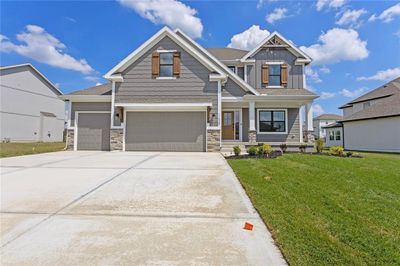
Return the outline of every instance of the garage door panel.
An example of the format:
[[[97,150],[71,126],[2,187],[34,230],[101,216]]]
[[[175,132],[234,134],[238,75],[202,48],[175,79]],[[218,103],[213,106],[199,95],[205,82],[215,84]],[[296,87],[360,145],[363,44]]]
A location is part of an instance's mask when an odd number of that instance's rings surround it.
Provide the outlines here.
[[[78,150],[110,150],[110,113],[80,113],[78,117],[78,127],[77,146]]]
[[[205,151],[206,125],[206,117],[205,112],[128,112],[126,120],[126,132],[125,149],[132,151]]]

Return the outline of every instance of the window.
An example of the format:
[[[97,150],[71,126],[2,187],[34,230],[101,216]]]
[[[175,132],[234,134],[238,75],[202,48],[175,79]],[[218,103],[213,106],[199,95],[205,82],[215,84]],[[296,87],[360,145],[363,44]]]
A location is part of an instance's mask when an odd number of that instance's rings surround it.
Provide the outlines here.
[[[364,102],[363,105],[363,109],[370,107],[370,102]]]
[[[232,72],[236,73],[236,69],[235,66],[228,66],[228,67]]]
[[[336,132],[336,140],[341,140],[341,132],[342,131],[338,130]]]
[[[259,123],[258,128],[260,133],[277,132],[283,133],[286,132],[286,115],[285,111],[259,111],[259,115],[258,117]]]
[[[224,126],[228,126],[232,125],[233,121],[232,120],[232,113],[228,112],[227,112],[223,114],[223,119],[224,123],[223,124]]]
[[[272,64],[274,65],[269,65],[269,86],[281,86],[281,65],[277,64]]]
[[[331,140],[331,141],[335,140],[334,133],[334,131],[329,131],[329,140]]]
[[[173,54],[172,52],[169,52],[165,53],[160,53],[160,69],[159,76],[162,77],[173,77]]]

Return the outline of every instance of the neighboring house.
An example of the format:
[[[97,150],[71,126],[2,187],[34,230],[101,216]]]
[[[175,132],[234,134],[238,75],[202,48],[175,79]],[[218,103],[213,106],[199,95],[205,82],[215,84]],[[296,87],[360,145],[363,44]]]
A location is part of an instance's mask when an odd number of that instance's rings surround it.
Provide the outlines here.
[[[326,137],[326,131],[324,127],[330,124],[337,122],[337,121],[342,119],[342,116],[341,116],[334,114],[323,114],[318,116],[313,119],[313,123],[314,135],[317,139]]]
[[[400,77],[399,77],[368,93],[340,107],[343,111],[344,117],[336,127],[327,127],[328,135],[330,131],[340,131],[343,137],[343,148],[350,150],[369,151],[392,152],[400,153]]]
[[[15,65],[0,67],[1,102],[0,109],[1,131],[0,135],[1,141],[22,142],[33,142],[40,141],[49,142],[62,141],[63,137],[65,112],[65,103],[58,97],[63,94],[42,74],[30,64]]]
[[[327,147],[338,146],[342,146],[343,148],[343,131],[342,124],[339,122],[335,122],[321,127],[326,131],[325,144]]]
[[[273,33],[251,51],[245,51],[229,48],[205,49],[179,30],[172,31],[166,26],[124,59],[104,76],[110,83],[63,95],[61,98],[69,102],[68,145],[70,149],[82,150],[171,151],[218,151],[225,143],[234,143],[250,145],[264,142],[278,145],[284,142],[299,146],[303,141],[303,133],[300,124],[302,120],[300,108],[305,105],[307,130],[312,131],[312,102],[317,96],[306,89],[304,67],[312,61],[309,57],[278,33]]]

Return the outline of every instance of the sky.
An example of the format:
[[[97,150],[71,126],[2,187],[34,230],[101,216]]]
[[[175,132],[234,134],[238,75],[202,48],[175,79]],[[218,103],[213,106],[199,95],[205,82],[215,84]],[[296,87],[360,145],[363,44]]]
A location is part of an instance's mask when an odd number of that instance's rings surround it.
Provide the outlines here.
[[[31,63],[65,93],[89,87],[106,82],[102,76],[165,25],[173,29],[180,28],[204,47],[229,47],[250,50],[273,31],[277,31],[288,39],[313,58],[313,63],[307,69],[307,88],[321,97],[314,102],[314,112],[316,116],[322,113],[341,113],[338,107],[400,75],[400,1],[361,1],[339,0],[289,1],[267,0],[243,1],[209,1],[143,0],[136,1],[119,0],[115,1],[0,1],[0,66],[25,63]]]

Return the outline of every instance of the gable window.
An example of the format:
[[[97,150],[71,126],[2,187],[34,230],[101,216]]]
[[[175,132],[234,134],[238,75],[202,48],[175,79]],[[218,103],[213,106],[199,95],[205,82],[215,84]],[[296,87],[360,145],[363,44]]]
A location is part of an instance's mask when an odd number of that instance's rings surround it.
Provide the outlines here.
[[[280,65],[270,65],[269,68],[269,86],[280,86],[281,84],[281,70]]]
[[[370,107],[370,102],[368,101],[369,102],[364,102],[363,105],[363,109]]]
[[[258,115],[258,133],[286,133],[286,111],[282,110],[259,110]]]
[[[288,82],[288,71],[287,64],[278,62],[267,62],[261,66],[261,82],[263,86],[270,87],[286,87]]]
[[[168,52],[164,53],[160,53],[160,67],[159,76],[162,77],[173,77],[173,53],[171,52]]]

